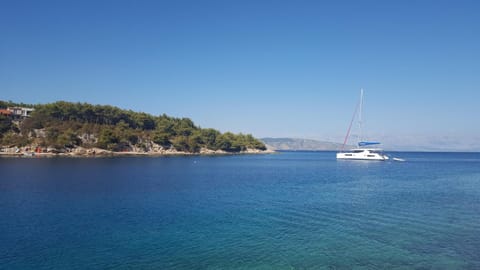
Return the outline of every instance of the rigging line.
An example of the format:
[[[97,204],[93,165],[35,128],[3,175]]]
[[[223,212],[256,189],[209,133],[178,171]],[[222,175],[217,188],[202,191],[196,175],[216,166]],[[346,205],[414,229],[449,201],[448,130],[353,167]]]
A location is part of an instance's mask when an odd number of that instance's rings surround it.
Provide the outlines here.
[[[343,151],[349,136],[352,125],[358,110],[361,100],[360,102],[356,104],[358,105],[356,107],[350,123],[349,127],[347,131],[347,133],[344,140],[341,151]]]

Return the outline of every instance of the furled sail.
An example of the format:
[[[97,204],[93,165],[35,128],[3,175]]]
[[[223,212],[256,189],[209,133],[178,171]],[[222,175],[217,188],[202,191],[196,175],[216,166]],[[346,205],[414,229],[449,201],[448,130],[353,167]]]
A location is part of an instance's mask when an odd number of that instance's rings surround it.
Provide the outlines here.
[[[359,147],[363,146],[374,145],[380,144],[380,142],[375,142],[361,141],[363,142],[359,142],[358,145]]]

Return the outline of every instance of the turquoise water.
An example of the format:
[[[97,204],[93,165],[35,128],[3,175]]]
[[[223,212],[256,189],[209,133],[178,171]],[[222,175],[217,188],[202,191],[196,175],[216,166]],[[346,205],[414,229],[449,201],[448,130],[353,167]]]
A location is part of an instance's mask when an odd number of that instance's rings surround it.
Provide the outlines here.
[[[336,161],[334,152],[289,152],[271,155],[208,157],[130,158],[98,158],[94,159],[66,158],[24,159],[0,158],[0,268],[5,269],[480,269],[480,153],[395,153],[407,162],[382,162]]]

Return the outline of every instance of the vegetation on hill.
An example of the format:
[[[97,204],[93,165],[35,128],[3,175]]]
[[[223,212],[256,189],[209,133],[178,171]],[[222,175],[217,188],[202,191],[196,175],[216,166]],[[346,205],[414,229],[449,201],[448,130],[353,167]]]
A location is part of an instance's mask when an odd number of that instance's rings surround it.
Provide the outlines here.
[[[0,144],[4,146],[22,146],[34,144],[43,147],[50,147],[66,149],[79,146],[100,148],[113,151],[129,151],[133,149],[149,149],[153,143],[164,148],[193,153],[199,152],[201,148],[231,152],[237,152],[251,149],[266,150],[265,145],[251,135],[227,133],[222,133],[214,129],[197,127],[189,118],[176,118],[165,115],[155,116],[145,113],[122,109],[107,105],[93,105],[85,103],[74,103],[61,101],[48,104],[29,105],[0,101],[0,109],[12,106],[22,106],[35,108],[30,117],[17,121],[7,116],[0,115]]]

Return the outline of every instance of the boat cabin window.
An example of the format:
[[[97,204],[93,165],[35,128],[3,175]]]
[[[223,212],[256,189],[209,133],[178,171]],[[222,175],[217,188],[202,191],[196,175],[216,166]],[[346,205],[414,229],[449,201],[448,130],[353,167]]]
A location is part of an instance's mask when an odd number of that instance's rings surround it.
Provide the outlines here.
[[[364,150],[353,150],[353,153],[360,153],[364,152]]]
[[[375,155],[367,155],[367,157],[375,157]]]
[[[345,156],[352,156],[352,154],[345,154]]]

